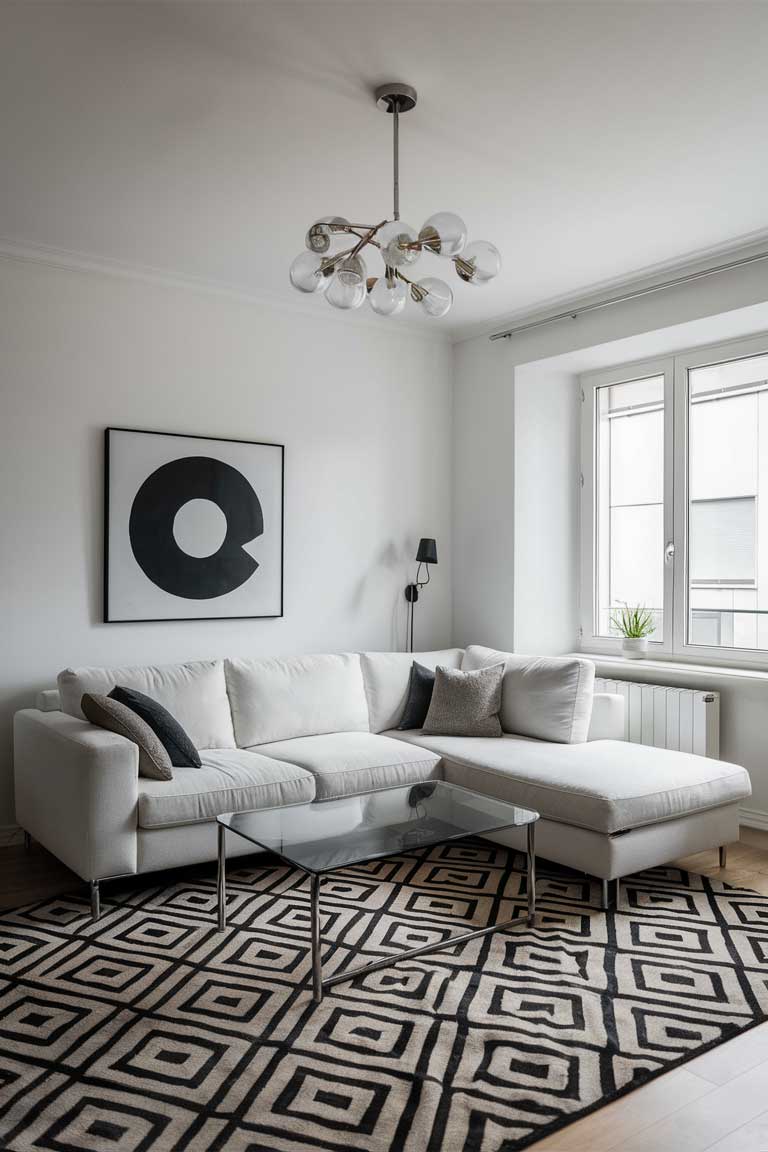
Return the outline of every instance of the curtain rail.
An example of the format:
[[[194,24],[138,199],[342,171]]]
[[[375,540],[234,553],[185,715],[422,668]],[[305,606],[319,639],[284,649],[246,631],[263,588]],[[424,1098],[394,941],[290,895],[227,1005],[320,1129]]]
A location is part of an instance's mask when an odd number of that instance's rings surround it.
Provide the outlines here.
[[[768,251],[756,254],[675,278],[667,281],[591,304],[573,308],[541,319],[518,325],[490,335],[490,341],[509,338],[519,333],[566,319],[575,319],[581,315],[626,302],[702,279],[718,273],[735,269],[768,259]]]

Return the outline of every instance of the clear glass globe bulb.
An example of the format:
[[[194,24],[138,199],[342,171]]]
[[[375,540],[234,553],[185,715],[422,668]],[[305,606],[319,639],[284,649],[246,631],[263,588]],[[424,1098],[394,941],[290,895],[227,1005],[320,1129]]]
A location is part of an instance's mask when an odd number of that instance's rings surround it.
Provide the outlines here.
[[[465,223],[458,215],[448,212],[440,212],[431,216],[424,224],[419,234],[419,238],[426,249],[436,254],[446,257],[452,257],[460,254],[465,246],[467,238],[467,231]]]
[[[501,268],[501,256],[495,246],[486,241],[475,241],[466,246],[460,256],[456,267],[459,277],[467,283],[476,284],[484,284],[494,278],[499,272]]]
[[[453,302],[453,292],[447,283],[437,278],[427,277],[417,282],[417,288],[423,290],[426,294],[418,301],[429,317],[440,318],[446,315],[452,306]]]
[[[298,290],[307,293],[324,292],[328,286],[330,280],[322,271],[323,256],[313,252],[303,251],[292,263],[289,273],[291,283]]]
[[[392,316],[401,313],[405,308],[408,292],[406,283],[399,279],[392,277],[390,284],[386,275],[377,279],[368,295],[368,300],[372,310],[381,316]]]
[[[418,235],[412,227],[401,221],[391,221],[383,226],[374,237],[381,247],[381,255],[386,265],[395,268],[413,265],[418,259],[421,253],[419,248],[410,248],[406,245],[418,244]]]
[[[308,250],[323,255],[329,252],[333,240],[339,236],[343,236],[346,234],[335,231],[332,226],[338,227],[349,224],[346,219],[339,217],[324,217],[312,224],[306,234],[305,243]]]
[[[360,257],[347,257],[337,265],[326,294],[326,298],[331,305],[342,310],[346,310],[358,308],[364,303],[367,293],[365,264]]]

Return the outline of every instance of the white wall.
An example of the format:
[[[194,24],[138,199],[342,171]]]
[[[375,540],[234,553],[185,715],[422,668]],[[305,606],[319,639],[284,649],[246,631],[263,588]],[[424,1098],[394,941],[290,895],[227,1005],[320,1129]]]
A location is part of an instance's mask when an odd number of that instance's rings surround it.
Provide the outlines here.
[[[0,681],[0,826],[12,822],[10,717],[67,664],[145,663],[239,654],[402,647],[405,638],[403,586],[414,571],[412,560],[420,535],[436,536],[442,561],[417,605],[416,645],[443,647],[451,638],[450,503],[451,348],[436,336],[394,332],[372,319],[339,320],[318,300],[317,311],[294,312],[185,288],[0,259],[0,629],[3,635]],[[285,442],[285,616],[270,620],[105,625],[101,622],[103,430],[107,424]]]
[[[515,369],[515,474],[514,497],[515,567],[514,636],[516,652],[545,654],[560,652],[575,642],[578,626],[578,599],[576,583],[570,577],[577,548],[579,491],[578,472],[579,389],[572,372],[562,368],[533,364]]]
[[[453,564],[454,608],[454,640],[456,644],[479,643],[510,649],[514,644],[513,586],[514,571],[513,497],[514,489],[514,392],[512,384],[512,370],[506,346],[483,341],[474,341],[455,346],[454,428],[455,432],[453,475],[454,537]]]

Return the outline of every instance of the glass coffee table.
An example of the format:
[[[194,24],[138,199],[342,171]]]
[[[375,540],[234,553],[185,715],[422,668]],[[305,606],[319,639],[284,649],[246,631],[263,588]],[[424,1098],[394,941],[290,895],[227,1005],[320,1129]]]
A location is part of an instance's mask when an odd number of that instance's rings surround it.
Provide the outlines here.
[[[452,947],[458,943],[523,924],[533,925],[535,914],[535,826],[539,813],[441,781],[429,781],[331,800],[265,810],[218,815],[218,928],[226,928],[226,838],[227,830],[276,855],[309,875],[313,997],[320,1003],[326,988],[402,960]],[[322,974],[320,919],[320,889],[323,876],[349,866],[487,833],[523,826],[527,828],[527,913],[489,926],[455,935],[438,944],[428,944],[346,970],[324,980]]]

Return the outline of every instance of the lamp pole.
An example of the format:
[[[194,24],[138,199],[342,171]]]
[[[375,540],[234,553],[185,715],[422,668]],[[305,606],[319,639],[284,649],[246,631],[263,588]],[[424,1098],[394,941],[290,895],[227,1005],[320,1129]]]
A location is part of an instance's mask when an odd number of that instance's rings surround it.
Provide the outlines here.
[[[426,586],[430,581],[430,564],[437,564],[436,540],[432,538],[421,538],[417,551],[416,558],[418,565],[415,581],[408,584],[405,589],[405,596],[408,606],[406,637],[407,651],[413,653],[414,627],[414,604],[418,601],[420,589]],[[426,580],[421,579],[422,566],[426,567]]]

